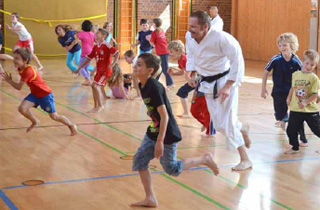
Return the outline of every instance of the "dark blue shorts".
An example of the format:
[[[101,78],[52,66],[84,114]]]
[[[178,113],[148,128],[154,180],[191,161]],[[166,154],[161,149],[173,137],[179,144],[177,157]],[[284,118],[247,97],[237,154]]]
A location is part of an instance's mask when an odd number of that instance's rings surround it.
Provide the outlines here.
[[[55,113],[56,111],[55,107],[53,94],[51,93],[44,97],[36,97],[31,93],[23,100],[29,101],[35,104],[35,106],[33,107],[37,108],[40,104],[41,109],[48,113]]]
[[[187,98],[189,93],[190,92],[196,88],[189,86],[189,84],[187,83],[185,84],[181,87],[180,88],[177,93],[178,96],[182,98]]]

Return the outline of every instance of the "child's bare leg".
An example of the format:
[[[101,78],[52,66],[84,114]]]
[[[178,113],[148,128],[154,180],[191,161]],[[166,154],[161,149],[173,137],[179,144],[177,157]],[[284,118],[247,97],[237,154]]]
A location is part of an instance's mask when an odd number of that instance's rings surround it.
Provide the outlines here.
[[[55,121],[59,122],[65,125],[67,125],[71,133],[71,136],[73,136],[77,134],[77,126],[73,123],[69,121],[69,119],[64,116],[60,115],[59,114],[55,112],[56,113],[49,113],[50,118]]]
[[[189,118],[190,116],[188,110],[187,98],[181,98],[180,96],[180,101],[183,108],[183,113],[179,115],[177,115],[178,117],[183,118]]]
[[[34,114],[29,110],[35,106],[35,104],[29,101],[24,100],[24,101],[21,102],[18,109],[21,114],[32,122],[31,126],[27,128],[27,132],[29,132],[41,122],[34,116]]]
[[[213,155],[211,153],[207,153],[202,156],[194,158],[188,158],[184,160],[184,170],[187,170],[195,166],[201,165],[205,165],[211,169],[215,175],[218,175],[219,173],[219,169],[217,165],[214,161],[213,159]]]
[[[99,111],[104,108],[103,107],[101,101],[100,87],[99,87],[95,84],[93,82],[92,87],[94,102],[94,108],[89,111],[89,113],[95,113]]]
[[[241,160],[239,164],[232,168],[232,170],[239,171],[247,170],[248,169],[252,168],[252,164],[253,165],[248,156],[246,150],[245,146],[243,146],[245,145],[241,146],[237,148],[240,156]]]
[[[145,199],[139,202],[134,203],[130,204],[133,206],[152,207],[157,207],[158,205],[158,203],[155,196],[153,188],[152,179],[151,174],[149,169],[143,171],[139,171],[140,176],[146,195]]]
[[[107,95],[103,86],[101,86],[101,94],[103,99],[106,100],[108,99]]]
[[[38,67],[37,70],[40,71],[44,68],[43,67],[38,58],[33,52],[31,55],[32,59],[36,62]]]

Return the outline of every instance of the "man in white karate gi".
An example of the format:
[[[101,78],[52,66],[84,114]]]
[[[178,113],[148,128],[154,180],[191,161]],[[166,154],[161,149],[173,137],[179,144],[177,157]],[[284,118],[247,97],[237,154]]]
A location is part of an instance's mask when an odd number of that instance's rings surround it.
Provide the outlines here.
[[[219,31],[223,31],[223,29],[224,23],[221,17],[219,16],[218,12],[218,8],[215,6],[211,6],[210,8],[211,24],[211,28],[212,28]]]

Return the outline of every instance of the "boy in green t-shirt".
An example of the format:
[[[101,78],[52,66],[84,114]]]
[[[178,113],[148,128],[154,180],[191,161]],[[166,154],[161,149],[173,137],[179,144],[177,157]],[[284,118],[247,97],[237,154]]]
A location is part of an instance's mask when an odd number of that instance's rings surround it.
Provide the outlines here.
[[[287,103],[290,107],[290,112],[289,121],[287,129],[287,134],[289,138],[289,142],[292,147],[291,149],[285,152],[285,154],[291,154],[298,153],[299,151],[298,131],[302,126],[304,121],[306,121],[312,132],[320,138],[320,131],[319,112],[318,107],[316,102],[317,100],[319,85],[319,79],[316,74],[312,72],[318,64],[319,60],[319,54],[314,50],[309,49],[304,52],[303,57],[303,67],[302,71],[296,71],[292,76],[292,85],[287,99]]]

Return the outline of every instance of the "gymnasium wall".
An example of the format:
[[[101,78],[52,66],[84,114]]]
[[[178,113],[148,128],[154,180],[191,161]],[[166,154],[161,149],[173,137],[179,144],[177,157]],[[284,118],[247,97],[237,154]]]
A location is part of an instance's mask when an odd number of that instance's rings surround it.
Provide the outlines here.
[[[279,52],[276,42],[277,37],[282,33],[287,32],[292,32],[298,35],[300,47],[297,54],[301,57],[304,50],[309,48],[310,13],[311,4],[311,0],[289,0],[291,1],[283,0],[233,0],[233,14],[232,29],[233,33],[240,43],[242,47],[245,58],[247,59],[263,61],[269,61],[271,57]]]

